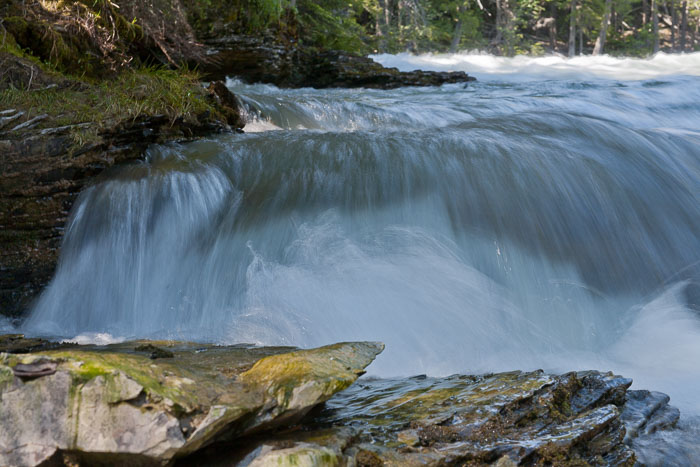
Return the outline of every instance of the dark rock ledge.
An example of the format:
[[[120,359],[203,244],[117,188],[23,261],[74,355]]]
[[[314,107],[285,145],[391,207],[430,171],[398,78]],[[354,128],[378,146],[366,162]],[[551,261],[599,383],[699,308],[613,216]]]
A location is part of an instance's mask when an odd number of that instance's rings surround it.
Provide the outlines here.
[[[202,123],[193,123],[182,120],[173,121],[164,115],[156,115],[121,122],[108,129],[99,131],[89,143],[79,144],[72,135],[76,129],[89,132],[89,127],[99,125],[91,123],[39,129],[26,128],[14,131],[0,131],[0,223],[0,315],[19,317],[25,313],[32,301],[49,281],[55,269],[64,228],[71,208],[80,191],[106,169],[119,164],[139,159],[150,144],[168,141],[184,141],[226,130],[226,123],[202,118]],[[240,118],[237,107],[231,114],[231,121]]]
[[[102,347],[78,346],[18,354],[0,352],[0,465],[153,465],[294,466],[595,465],[635,465],[637,459],[633,448],[635,439],[675,427],[680,412],[668,404],[668,397],[660,393],[628,390],[631,380],[609,373],[590,371],[555,375],[542,372],[512,372],[478,376],[456,375],[444,378],[364,379],[351,385],[384,347],[378,343],[342,343],[310,350],[297,350],[289,347],[217,346],[165,341],[155,342],[140,341]],[[0,339],[0,350],[25,351],[41,343],[15,336]]]
[[[389,89],[404,86],[436,86],[452,83],[467,83],[476,79],[463,72],[439,72],[423,71],[401,72],[395,68],[384,67],[370,58],[335,50],[323,51],[285,46],[267,42],[255,37],[230,35],[205,42],[210,49],[206,60],[197,66],[212,79],[224,79],[229,76],[235,76],[249,83],[267,83],[282,87],[347,88],[368,88]]]

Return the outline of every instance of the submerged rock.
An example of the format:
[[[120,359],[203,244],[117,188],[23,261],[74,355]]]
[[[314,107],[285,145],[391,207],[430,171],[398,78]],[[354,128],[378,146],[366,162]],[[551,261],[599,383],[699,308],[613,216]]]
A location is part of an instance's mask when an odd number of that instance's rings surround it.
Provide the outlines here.
[[[71,455],[72,462],[124,464],[133,465],[167,463],[178,457],[195,451],[216,440],[228,439],[295,422],[315,406],[355,381],[383,348],[380,343],[342,343],[311,350],[294,350],[289,348],[258,348],[247,346],[220,347],[168,342],[149,344],[157,348],[168,347],[174,358],[150,360],[147,356],[135,353],[142,343],[41,352],[25,356],[0,353],[0,465],[36,465],[63,455]]]

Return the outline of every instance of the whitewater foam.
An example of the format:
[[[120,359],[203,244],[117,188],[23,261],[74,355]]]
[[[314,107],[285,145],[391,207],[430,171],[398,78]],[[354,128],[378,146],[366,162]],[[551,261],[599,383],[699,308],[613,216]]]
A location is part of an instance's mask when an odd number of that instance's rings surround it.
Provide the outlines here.
[[[622,80],[643,80],[675,75],[700,76],[700,52],[677,54],[668,54],[660,52],[649,58],[620,58],[607,55],[594,56],[586,55],[569,58],[559,55],[551,55],[539,57],[520,55],[513,57],[496,56],[485,53],[430,54],[416,55],[405,53],[395,55],[383,54],[371,56],[384,66],[395,67],[402,71],[422,70],[443,71],[465,71],[480,80],[506,80],[510,82],[524,80],[546,80],[565,79],[578,80],[599,79]]]

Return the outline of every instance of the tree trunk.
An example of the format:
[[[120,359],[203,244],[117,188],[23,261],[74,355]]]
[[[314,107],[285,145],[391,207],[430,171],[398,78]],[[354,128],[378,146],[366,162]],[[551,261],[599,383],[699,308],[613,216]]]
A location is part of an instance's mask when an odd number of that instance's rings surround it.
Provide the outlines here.
[[[458,49],[461,40],[462,32],[462,19],[460,18],[455,25],[453,36],[450,48],[450,53],[456,53]]]
[[[384,0],[384,13],[385,23],[387,34],[389,33],[390,29],[390,8],[389,1],[391,0]]]
[[[606,39],[606,35],[609,24],[612,0],[606,0],[604,13],[601,25],[601,29],[598,37],[594,46],[593,55],[599,55],[603,53]]]
[[[657,0],[651,0],[651,12],[653,27],[653,52],[656,53],[659,51],[659,34],[658,13],[658,9]]]
[[[675,7],[675,1],[672,0],[670,5],[671,11],[671,47],[672,51],[676,50],[676,40],[677,20],[678,20],[677,15],[677,10]]]
[[[687,4],[687,0],[684,0],[681,4],[682,13],[681,14],[680,43],[680,50],[684,53],[686,49],[687,27],[687,15],[688,11]]]
[[[557,48],[556,39],[557,34],[556,23],[556,17],[557,9],[556,4],[552,1],[550,8],[550,16],[552,19],[552,23],[549,29],[550,39],[550,44],[552,51],[556,52]]]
[[[497,13],[496,18],[496,28],[497,32],[492,44],[498,46],[502,44],[506,46],[501,48],[501,52],[505,51],[506,55],[512,55],[513,51],[513,39],[515,31],[515,17],[512,11],[508,0],[496,0]]]
[[[502,0],[496,0],[496,35],[493,41],[496,44],[500,44],[502,41],[502,31],[501,27],[502,21]]]
[[[510,56],[514,55],[514,47],[515,31],[516,27],[515,22],[515,16],[511,7],[510,0],[501,0],[502,10],[502,14],[501,18],[503,22],[502,29],[506,32],[505,37],[505,46],[506,54]]]
[[[464,15],[465,11],[465,6],[460,4],[458,8],[458,13],[459,17],[454,29],[450,50],[451,53],[457,53],[461,40],[463,24],[462,16]]]
[[[568,56],[572,58],[575,54],[576,36],[576,10],[577,0],[572,0],[571,7],[570,19],[569,32],[569,47]]]
[[[648,21],[648,0],[643,0],[642,3],[642,25],[646,25]]]
[[[583,55],[583,37],[582,28],[579,27],[579,55]]]
[[[402,46],[403,44],[403,39],[402,20],[403,6],[403,2],[402,0],[398,0],[397,3],[397,26],[399,38],[399,42]]]

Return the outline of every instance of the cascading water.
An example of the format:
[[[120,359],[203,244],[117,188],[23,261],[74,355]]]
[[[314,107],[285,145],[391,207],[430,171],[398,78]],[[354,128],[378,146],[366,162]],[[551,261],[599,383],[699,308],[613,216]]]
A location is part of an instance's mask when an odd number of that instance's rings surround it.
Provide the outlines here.
[[[386,64],[406,69],[466,69],[481,80],[470,85],[392,90],[289,90],[229,83],[256,117],[241,135],[227,135],[188,144],[151,147],[146,162],[124,167],[80,195],[67,228],[58,272],[22,328],[29,333],[84,339],[158,337],[228,343],[286,344],[308,347],[344,340],[382,340],[388,350],[371,368],[376,375],[440,374],[542,368],[554,370],[610,369],[635,379],[635,387],[666,391],[686,415],[700,414],[700,130],[700,53],[637,60],[602,57],[567,60],[554,57],[505,59],[482,55],[378,56]]]

